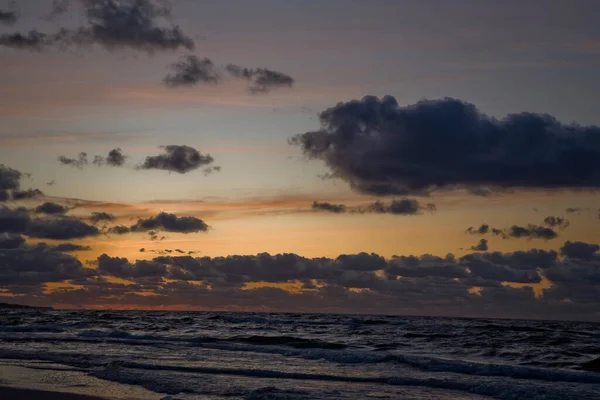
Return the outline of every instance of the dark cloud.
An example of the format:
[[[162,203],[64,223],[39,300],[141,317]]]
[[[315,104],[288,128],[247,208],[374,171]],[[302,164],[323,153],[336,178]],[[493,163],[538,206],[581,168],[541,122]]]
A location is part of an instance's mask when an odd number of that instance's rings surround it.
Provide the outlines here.
[[[334,204],[326,202],[320,202],[314,201],[312,204],[312,209],[315,210],[326,211],[336,213],[342,213],[346,212],[346,206],[342,204]]]
[[[106,212],[93,212],[90,218],[90,221],[95,224],[102,221],[112,221],[115,219],[114,215],[110,214]]]
[[[45,203],[37,207],[36,206],[35,213],[56,214],[62,214],[67,212],[68,210],[67,208],[55,203],[49,202],[45,202]]]
[[[501,237],[503,239],[508,239],[509,237],[506,231],[501,229],[495,228],[491,228],[490,231],[492,235]]]
[[[45,183],[47,184],[45,185],[52,186],[56,185],[56,181],[55,180],[52,180]]]
[[[201,59],[193,55],[185,55],[182,60],[171,65],[170,68],[173,71],[165,77],[164,82],[167,86],[173,87],[186,86],[192,86],[199,83],[210,84],[215,84],[219,82],[221,78],[218,70],[211,60],[207,58]]]
[[[2,233],[0,233],[0,251],[3,249],[13,249],[21,247],[25,244],[25,239],[19,234],[4,232]]]
[[[164,153],[156,156],[148,156],[142,164],[138,165],[137,169],[156,169],[176,172],[182,174],[195,170],[213,163],[214,160],[212,156],[208,154],[204,155],[192,147],[184,145],[169,145],[160,147],[164,149]]]
[[[484,315],[500,317],[540,317],[599,319],[600,315],[596,310],[600,302],[600,263],[597,252],[586,251],[585,259],[565,255],[559,258],[556,252],[535,249],[511,253],[477,252],[458,258],[452,255],[441,257],[430,255],[393,257],[387,260],[376,254],[365,253],[345,255],[335,258],[308,258],[293,254],[232,255],[225,257],[195,257],[183,255],[174,256],[170,250],[150,261],[133,261],[104,254],[94,263],[98,269],[82,269],[79,262],[65,254],[59,255],[53,248],[43,245],[31,248],[21,244],[16,250],[0,251],[0,287],[23,293],[28,291],[42,301],[66,304],[129,304],[150,307],[154,306],[185,305],[213,308],[262,309],[277,311],[303,311],[420,314],[429,309],[444,315]],[[254,282],[289,283],[294,282],[302,284],[302,290],[296,294],[273,288],[248,289],[248,284]],[[56,281],[69,280],[85,288],[43,293],[43,283]],[[551,286],[536,296],[531,286],[540,282],[543,276],[550,280]],[[114,276],[133,282],[128,284],[111,282],[107,276]],[[153,296],[132,296],[135,291],[148,291]],[[521,283],[523,287],[506,287],[507,282]],[[586,248],[597,250],[599,246],[584,244]],[[474,285],[479,289],[475,295],[471,290]],[[16,252],[22,262],[14,262]],[[43,258],[50,254],[51,262]],[[28,273],[14,273],[22,269]]]
[[[71,256],[55,250],[43,244],[30,246],[24,244],[18,247],[0,249],[0,287],[10,289],[15,287],[23,289],[27,287],[35,291],[42,291],[45,283],[79,279],[84,279],[95,274],[94,270],[84,268],[79,260]]]
[[[25,233],[29,237],[58,240],[65,240],[81,238],[99,235],[100,231],[95,226],[89,225],[77,218],[73,217],[62,217],[64,218],[48,219],[39,219],[31,220],[28,228]]]
[[[506,232],[508,237],[517,238],[522,238],[539,239],[550,240],[558,237],[558,235],[553,229],[546,227],[534,225],[531,224],[526,227],[515,225],[511,226]]]
[[[116,148],[116,149],[111,150],[105,160],[106,164],[110,166],[117,167],[123,166],[126,160],[127,156],[125,156],[120,148]]]
[[[544,224],[552,228],[557,228],[564,229],[568,227],[570,223],[566,218],[562,217],[553,216],[549,216],[544,219]]]
[[[128,227],[120,225],[116,226],[115,226],[108,229],[108,233],[110,234],[123,235],[131,232],[131,229]]]
[[[561,254],[572,259],[587,260],[591,260],[596,254],[600,250],[600,246],[594,244],[590,244],[582,242],[575,242],[567,241],[560,250]]]
[[[175,50],[182,48],[190,50],[194,48],[194,43],[192,39],[184,35],[178,26],[165,27],[159,26],[159,20],[171,17],[171,12],[164,2],[159,3],[151,0],[81,0],[85,8],[85,14],[89,24],[89,28],[81,28],[75,32],[76,38],[85,42],[100,44],[109,50],[129,48],[150,53],[157,51]]]
[[[482,235],[486,234],[490,232],[490,228],[488,224],[482,224],[479,228],[470,227],[465,231],[468,233],[474,235]]]
[[[503,239],[516,238],[523,238],[551,240],[559,236],[556,231],[549,227],[541,226],[530,224],[525,227],[524,226],[514,225],[507,229],[491,228],[488,224],[483,224],[477,228],[469,227],[466,231],[466,233],[474,235],[484,235],[490,233],[495,236],[499,236]],[[548,217],[543,221],[550,226],[559,226],[564,227],[568,226],[568,221],[557,217]]]
[[[45,195],[44,194],[41,190],[37,189],[28,189],[26,190],[14,190],[12,193],[12,198],[15,200],[36,199],[35,198],[43,197]]]
[[[69,158],[65,156],[60,156],[59,155],[58,160],[60,164],[65,165],[73,166],[80,169],[84,166],[88,164],[87,153],[83,152],[79,153],[79,154],[77,158]]]
[[[185,35],[177,25],[164,26],[163,21],[167,21],[171,16],[170,10],[166,3],[149,0],[72,0],[68,1],[56,2],[51,17],[53,18],[70,10],[69,4],[76,2],[83,6],[86,21],[88,25],[73,29],[62,28],[54,33],[48,34],[31,30],[27,36],[20,33],[7,34],[0,37],[0,44],[11,47],[24,49],[39,50],[50,47],[66,48],[99,45],[110,51],[124,49],[131,49],[152,54],[158,51],[171,51],[179,49],[193,50],[194,46],[193,40]]]
[[[280,72],[274,71],[264,68],[245,68],[234,64],[230,64],[225,67],[225,70],[234,77],[244,79],[245,79],[249,82],[248,92],[252,94],[266,93],[273,89],[281,87],[292,87],[294,83],[294,78]]]
[[[565,212],[570,213],[577,213],[583,211],[584,209],[580,207],[569,207],[565,209]]]
[[[518,113],[498,120],[481,113],[474,105],[455,99],[426,100],[401,108],[393,96],[380,98],[369,96],[362,99],[339,104],[320,113],[321,129],[297,135],[290,139],[291,144],[298,145],[309,158],[323,160],[333,175],[346,181],[356,190],[372,194],[420,193],[429,191],[462,188],[557,188],[572,189],[587,188],[596,189],[600,187],[600,128],[596,126],[564,125],[547,114]]]
[[[479,243],[476,245],[471,247],[470,249],[474,251],[488,251],[488,240],[484,239],[480,239]]]
[[[47,35],[36,30],[31,30],[26,34],[18,33],[4,34],[0,35],[0,46],[3,46],[20,50],[39,51],[43,50],[45,46],[47,46],[54,41]]]
[[[106,157],[95,155],[92,161],[92,164],[99,167],[106,165],[114,167],[120,167],[124,165],[127,158],[127,156],[123,154],[122,150],[119,147],[110,151]],[[64,156],[60,156],[58,159],[61,164],[73,166],[80,169],[89,164],[88,155],[86,152],[81,152],[77,158],[71,158]]]
[[[134,264],[132,264],[125,258],[113,257],[103,254],[98,259],[98,273],[105,274],[125,279],[132,278],[146,278],[150,277],[159,278],[166,275],[166,267],[162,264],[150,261],[138,261]]]
[[[4,10],[0,10],[0,24],[10,25],[14,24],[17,20],[18,16],[16,12],[14,11]]]
[[[207,224],[203,221],[194,217],[179,217],[173,214],[162,213],[147,219],[140,219],[136,224],[131,227],[131,231],[144,232],[157,231],[178,232],[183,233],[206,232],[209,228]]]
[[[71,252],[82,251],[87,251],[91,250],[91,247],[87,246],[79,245],[71,243],[63,243],[52,247],[52,250],[59,252],[67,253]]]
[[[13,209],[0,205],[0,231],[4,232],[15,233],[24,233],[27,229],[30,223],[31,219],[28,210],[24,208]]]
[[[0,189],[5,190],[18,190],[20,187],[20,183],[23,176],[21,172],[4,165],[5,164],[0,164]]]
[[[403,199],[399,200],[394,200],[388,205],[380,201],[377,201],[371,204],[366,208],[365,212],[384,213],[403,215],[415,215],[419,214],[423,211],[427,211],[432,212],[436,210],[435,205],[430,203],[423,206],[415,199]]]

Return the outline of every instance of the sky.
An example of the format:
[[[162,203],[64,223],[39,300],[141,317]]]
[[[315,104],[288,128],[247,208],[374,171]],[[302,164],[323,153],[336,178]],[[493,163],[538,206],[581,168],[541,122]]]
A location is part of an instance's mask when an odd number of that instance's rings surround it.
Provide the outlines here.
[[[325,312],[600,320],[600,201],[600,115],[597,107],[600,90],[600,29],[594,12],[596,1],[491,1],[295,0],[213,1],[191,0],[0,0],[0,301],[68,308],[89,308]]]

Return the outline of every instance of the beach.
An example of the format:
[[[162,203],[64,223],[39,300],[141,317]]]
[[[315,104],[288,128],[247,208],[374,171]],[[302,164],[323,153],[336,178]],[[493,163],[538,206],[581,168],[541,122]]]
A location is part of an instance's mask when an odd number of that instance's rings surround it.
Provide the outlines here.
[[[37,400],[35,399],[44,400],[105,400],[108,398],[96,397],[86,395],[58,392],[36,390],[19,388],[6,387],[0,386],[0,398],[4,400]]]

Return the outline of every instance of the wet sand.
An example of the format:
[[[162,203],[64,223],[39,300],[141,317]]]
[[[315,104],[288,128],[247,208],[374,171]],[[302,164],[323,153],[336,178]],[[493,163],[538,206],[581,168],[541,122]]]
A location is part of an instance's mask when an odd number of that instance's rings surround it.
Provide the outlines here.
[[[79,400],[107,400],[107,398],[89,396],[85,395],[56,392],[27,389],[5,387],[0,386],[0,399],[5,400]]]

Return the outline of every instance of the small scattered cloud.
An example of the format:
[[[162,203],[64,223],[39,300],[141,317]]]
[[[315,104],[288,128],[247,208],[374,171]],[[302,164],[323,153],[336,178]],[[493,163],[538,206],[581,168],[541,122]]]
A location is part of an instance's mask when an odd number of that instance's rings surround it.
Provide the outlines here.
[[[98,222],[104,221],[109,222],[115,220],[115,216],[111,214],[106,212],[93,212],[90,218],[90,221],[95,224],[100,223]]]
[[[267,93],[274,89],[285,87],[292,87],[294,83],[294,79],[288,75],[280,72],[264,68],[247,68],[232,64],[229,64],[224,67],[216,66],[212,60],[206,57],[201,59],[194,55],[184,55],[181,60],[169,66],[171,72],[164,78],[164,82],[167,86],[171,87],[194,86],[200,84],[215,84],[223,82],[225,74],[238,79],[245,79],[248,83],[248,92],[251,94],[258,94]]]
[[[12,193],[12,198],[15,200],[22,200],[39,198],[44,196],[44,194],[41,190],[37,189],[28,189],[26,190],[14,190]]]
[[[109,228],[107,232],[110,234],[123,235],[131,232],[131,229],[128,227],[121,225],[117,225],[119,226],[114,226]]]
[[[87,251],[91,250],[91,247],[70,243],[62,243],[60,244],[52,247],[52,250],[59,252],[66,253],[81,251]]]
[[[432,202],[422,206],[417,199],[402,199],[400,200],[393,200],[390,204],[386,204],[380,201],[377,201],[367,206],[366,210],[361,210],[361,212],[386,213],[400,215],[417,215],[422,213],[423,211],[432,212],[436,211],[436,207]]]
[[[544,224],[552,228],[566,229],[570,224],[570,221],[563,217],[551,216],[549,216],[544,219]]]
[[[212,164],[214,161],[213,157],[209,154],[204,155],[197,150],[189,146],[183,145],[169,145],[160,147],[164,149],[164,153],[156,156],[150,156],[146,157],[145,161],[137,166],[137,169],[155,169],[162,170],[184,174]]]
[[[8,25],[12,25],[17,22],[18,16],[18,15],[16,11],[10,10],[1,10],[0,8],[0,24]]]
[[[84,167],[84,166],[88,164],[87,153],[83,152],[80,152],[77,158],[71,158],[64,156],[60,156],[59,155],[58,160],[60,164],[65,165],[72,166],[80,169]]]
[[[346,206],[342,204],[334,204],[326,202],[320,202],[314,201],[312,204],[312,209],[314,210],[325,211],[335,213],[345,213],[346,211]]]
[[[228,64],[225,69],[229,74],[236,78],[246,79],[249,83],[248,92],[252,94],[266,93],[273,89],[283,87],[292,87],[294,83],[294,79],[290,76],[280,72],[271,70],[264,68],[247,68],[232,64]]]
[[[484,235],[490,232],[490,226],[487,224],[483,224],[476,228],[475,227],[471,227],[467,228],[466,233],[474,235]]]
[[[549,240],[554,239],[558,237],[558,235],[553,229],[546,227],[530,224],[525,227],[516,225],[511,226],[506,233],[509,237],[516,238],[523,238],[538,239]]]
[[[479,243],[476,245],[471,247],[470,249],[474,251],[488,251],[489,247],[488,246],[488,240],[486,239],[480,239]]]
[[[139,219],[135,225],[131,226],[130,230],[136,232],[142,232],[161,231],[187,233],[204,232],[208,231],[209,227],[204,221],[194,217],[179,217],[173,214],[165,213],[164,212],[152,217],[145,219]]]
[[[46,202],[41,205],[37,207],[36,206],[35,212],[38,213],[42,213],[52,215],[59,214],[63,214],[67,212],[68,210],[67,208],[59,204],[51,202]]]
[[[217,68],[209,58],[200,59],[194,55],[185,55],[182,60],[171,65],[170,68],[173,71],[165,77],[164,82],[167,86],[173,87],[186,86],[192,86],[199,83],[210,84],[215,84],[219,82],[221,78]]]
[[[106,157],[97,155],[95,155],[92,161],[93,166],[101,167],[107,165],[113,167],[121,167],[125,164],[127,157],[120,148],[111,149]],[[80,152],[77,158],[71,158],[64,156],[58,156],[59,164],[71,166],[81,169],[85,166],[89,164],[88,153],[84,152]]]

